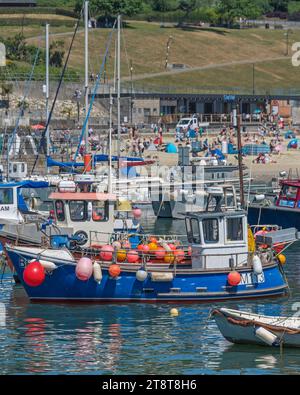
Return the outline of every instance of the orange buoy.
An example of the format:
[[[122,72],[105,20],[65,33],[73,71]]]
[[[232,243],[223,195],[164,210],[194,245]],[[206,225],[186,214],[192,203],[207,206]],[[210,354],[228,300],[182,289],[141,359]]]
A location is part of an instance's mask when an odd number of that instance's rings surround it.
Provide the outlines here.
[[[241,279],[241,275],[237,271],[233,271],[229,273],[227,277],[228,284],[232,286],[236,286],[240,283]]]
[[[120,262],[124,262],[126,260],[127,254],[126,250],[122,249],[120,250],[118,250],[117,253],[117,261]]]
[[[150,243],[154,243],[157,244],[158,240],[157,242],[157,238],[156,238],[152,236],[152,237],[149,238]]]
[[[84,171],[87,172],[91,171],[92,169],[92,155],[90,154],[85,154],[84,157]]]
[[[112,264],[111,266],[110,264],[109,271],[109,275],[114,278],[118,277],[120,275],[121,271],[120,266],[116,264]]]

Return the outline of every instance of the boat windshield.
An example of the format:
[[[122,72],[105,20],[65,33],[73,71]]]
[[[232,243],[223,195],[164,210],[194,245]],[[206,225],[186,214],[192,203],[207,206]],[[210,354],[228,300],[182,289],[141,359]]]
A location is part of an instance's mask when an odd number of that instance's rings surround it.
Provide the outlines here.
[[[298,187],[294,186],[286,185],[284,185],[281,192],[281,195],[291,199],[296,199],[297,197]]]
[[[11,188],[0,188],[0,203],[1,205],[6,204],[13,204],[13,189]]]

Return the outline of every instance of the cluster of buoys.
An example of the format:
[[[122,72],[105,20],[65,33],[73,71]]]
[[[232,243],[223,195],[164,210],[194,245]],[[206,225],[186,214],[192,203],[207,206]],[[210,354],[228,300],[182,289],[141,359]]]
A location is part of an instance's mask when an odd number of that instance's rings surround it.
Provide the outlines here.
[[[169,264],[182,262],[187,257],[192,255],[192,250],[190,246],[186,252],[177,245],[162,240],[158,241],[156,237],[151,237],[146,241],[144,241],[137,246],[136,249],[133,249],[129,240],[119,241],[115,241],[111,244],[107,244],[102,246],[96,245],[91,246],[99,251],[99,259],[105,262],[110,262],[115,261],[118,263],[128,262],[129,263],[138,263],[142,257],[145,257]]]

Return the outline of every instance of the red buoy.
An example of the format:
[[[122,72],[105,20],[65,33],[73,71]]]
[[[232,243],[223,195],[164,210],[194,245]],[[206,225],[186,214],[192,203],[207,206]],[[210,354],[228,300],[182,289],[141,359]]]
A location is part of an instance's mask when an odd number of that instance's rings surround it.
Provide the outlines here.
[[[29,286],[34,287],[40,286],[44,281],[45,279],[45,272],[44,268],[39,261],[33,261],[28,264],[24,270],[23,275],[24,282]]]
[[[109,271],[109,275],[114,278],[118,277],[120,275],[121,271],[120,266],[116,264],[112,264],[111,266],[110,264]]]
[[[232,286],[236,286],[240,283],[241,279],[241,275],[237,271],[233,271],[229,273],[227,278],[228,284]]]

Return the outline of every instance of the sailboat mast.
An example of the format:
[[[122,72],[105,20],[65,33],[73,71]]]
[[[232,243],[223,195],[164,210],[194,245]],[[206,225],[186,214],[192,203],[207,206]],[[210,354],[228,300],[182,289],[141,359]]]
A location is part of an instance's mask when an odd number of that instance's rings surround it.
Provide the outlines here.
[[[108,185],[108,191],[111,195],[112,191],[112,116],[113,100],[111,92],[111,85],[109,88],[109,166]]]
[[[118,29],[117,58],[117,66],[118,64],[117,71],[117,113],[118,121],[117,119],[118,135],[118,146],[117,144],[118,150],[118,157],[120,157],[120,148],[121,128],[121,122],[120,103],[120,99],[121,79],[121,15],[118,15]]]
[[[87,116],[88,112],[89,102],[89,80],[88,69],[89,65],[88,60],[88,43],[89,45],[88,38],[88,19],[89,5],[89,1],[85,1],[84,13],[85,31],[85,115]],[[88,139],[89,129],[88,120],[87,120],[85,132],[85,148],[86,154],[88,151]]]
[[[239,172],[240,192],[240,199],[241,205],[244,209],[245,205],[244,190],[243,168],[242,150],[241,129],[241,115],[239,109],[239,102],[236,108],[236,114],[237,120],[236,118],[237,129],[237,133],[238,153],[238,162]]]
[[[46,42],[46,93],[45,91],[46,99],[46,125],[48,124],[49,112],[49,24],[46,24],[46,38],[45,36]],[[46,135],[46,141],[47,147],[46,152],[48,157],[50,154],[50,140],[49,125],[47,126]]]

